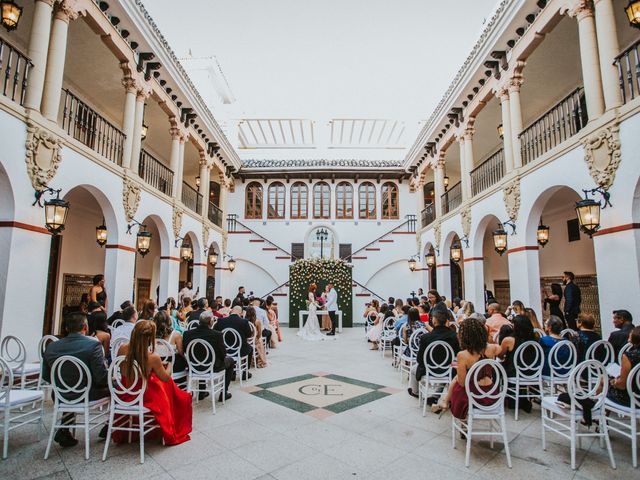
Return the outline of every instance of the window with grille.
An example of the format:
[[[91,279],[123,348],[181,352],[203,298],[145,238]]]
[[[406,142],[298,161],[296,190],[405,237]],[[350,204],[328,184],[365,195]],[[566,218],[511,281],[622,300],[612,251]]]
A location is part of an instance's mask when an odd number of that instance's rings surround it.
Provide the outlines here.
[[[364,219],[376,219],[376,190],[374,184],[368,182],[360,184],[359,191],[359,218]]]
[[[306,219],[308,215],[307,211],[308,199],[308,188],[306,184],[302,182],[295,182],[291,187],[290,196],[291,194],[291,206],[290,211],[292,219]]]
[[[259,182],[252,182],[247,185],[246,190],[245,218],[250,219],[262,219],[263,192],[262,187]]]
[[[283,183],[279,182],[275,182],[270,185],[268,189],[268,201],[267,218],[272,219],[281,219],[285,217],[285,187]]]
[[[319,182],[313,186],[313,206],[314,218],[321,219],[326,219],[330,218],[330,186],[325,182]]]
[[[353,187],[347,182],[340,182],[336,188],[336,219],[353,219]]]
[[[398,186],[391,182],[387,182],[382,185],[382,219],[398,219],[399,216]]]

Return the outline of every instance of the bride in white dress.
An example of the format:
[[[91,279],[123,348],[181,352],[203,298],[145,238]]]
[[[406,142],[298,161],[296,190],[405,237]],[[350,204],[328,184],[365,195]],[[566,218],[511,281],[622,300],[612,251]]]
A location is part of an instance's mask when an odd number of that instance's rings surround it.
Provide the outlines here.
[[[310,341],[317,341],[325,339],[325,335],[321,333],[317,313],[318,304],[315,297],[316,285],[311,283],[308,294],[308,306],[307,308],[309,312],[307,319],[302,329],[299,330],[298,334],[303,340]]]

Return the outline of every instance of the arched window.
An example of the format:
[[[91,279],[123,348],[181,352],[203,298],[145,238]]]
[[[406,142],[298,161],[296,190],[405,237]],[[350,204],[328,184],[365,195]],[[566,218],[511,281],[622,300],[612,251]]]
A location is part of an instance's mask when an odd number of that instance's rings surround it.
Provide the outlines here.
[[[247,219],[262,219],[263,193],[261,184],[257,182],[252,182],[247,185],[246,190],[245,217]]]
[[[291,187],[290,196],[291,194],[291,202],[290,211],[292,219],[306,219],[308,215],[307,208],[308,210],[308,188],[304,182],[295,182]]]
[[[314,185],[313,190],[313,217],[319,219],[326,219],[330,218],[330,186],[325,182],[319,182]]]
[[[359,188],[359,218],[364,219],[376,219],[376,190],[374,184],[367,182],[363,182]]]
[[[273,182],[268,189],[268,200],[267,219],[281,219],[285,217],[285,187],[283,183],[279,182]]]
[[[353,187],[347,182],[340,182],[336,187],[336,219],[353,219]]]
[[[382,185],[382,219],[399,219],[399,208],[398,189],[397,185],[391,182],[387,182]]]

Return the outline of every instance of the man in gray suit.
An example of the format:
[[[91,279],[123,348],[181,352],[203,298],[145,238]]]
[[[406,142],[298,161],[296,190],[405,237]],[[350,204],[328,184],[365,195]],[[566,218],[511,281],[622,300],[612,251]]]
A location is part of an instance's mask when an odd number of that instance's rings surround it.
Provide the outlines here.
[[[108,373],[103,350],[101,343],[95,338],[86,336],[88,325],[86,314],[79,312],[75,312],[68,315],[65,320],[68,335],[58,341],[50,343],[47,347],[43,355],[42,377],[46,382],[51,382],[51,368],[56,359],[67,354],[77,358],[89,368],[92,380],[89,395],[89,400],[96,400],[108,396],[107,377]],[[75,445],[79,442],[72,437],[68,429],[59,429],[53,439],[63,447],[70,447]],[[74,385],[78,379],[78,371],[71,368],[66,372],[62,369],[61,376],[68,385]],[[62,419],[64,424],[71,424],[75,422],[75,414],[67,414]],[[103,439],[106,434],[106,427],[99,433]]]

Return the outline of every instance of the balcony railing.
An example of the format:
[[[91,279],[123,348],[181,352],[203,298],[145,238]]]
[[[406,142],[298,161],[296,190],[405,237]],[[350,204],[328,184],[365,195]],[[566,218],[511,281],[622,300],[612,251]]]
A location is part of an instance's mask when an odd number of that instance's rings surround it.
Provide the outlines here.
[[[501,149],[494,153],[478,166],[470,172],[472,195],[476,195],[500,181],[504,175],[504,150]]]
[[[213,203],[209,201],[208,210],[208,219],[217,226],[222,227],[223,217],[223,213],[221,209]]]
[[[619,82],[624,104],[633,99],[640,94],[640,59],[639,54],[640,44],[640,40],[638,40],[623,52],[615,59],[614,63],[617,67],[619,76]]]
[[[520,134],[521,152],[523,164],[528,164],[556,146],[573,136],[585,126],[588,120],[583,88],[579,87],[529,126]]]
[[[62,128],[71,136],[107,159],[117,164],[122,165],[123,148],[125,136],[122,132],[68,90],[63,89],[64,99],[64,105],[62,123]]]
[[[31,60],[0,38],[0,72],[2,75],[2,95],[9,98],[13,101],[23,105],[28,79],[29,71],[32,66]]]
[[[431,224],[435,219],[435,209],[433,203],[431,203],[424,208],[421,213],[421,222],[422,228],[424,228]]]
[[[442,196],[442,203],[443,215],[448,213],[452,211],[459,206],[462,202],[462,195],[461,182],[458,182],[446,191]]]
[[[166,195],[171,196],[174,172],[153,156],[142,148],[140,155],[138,174],[145,182]]]
[[[182,203],[191,210],[197,214],[201,214],[202,202],[202,195],[195,189],[185,182],[183,182],[182,195]]]

